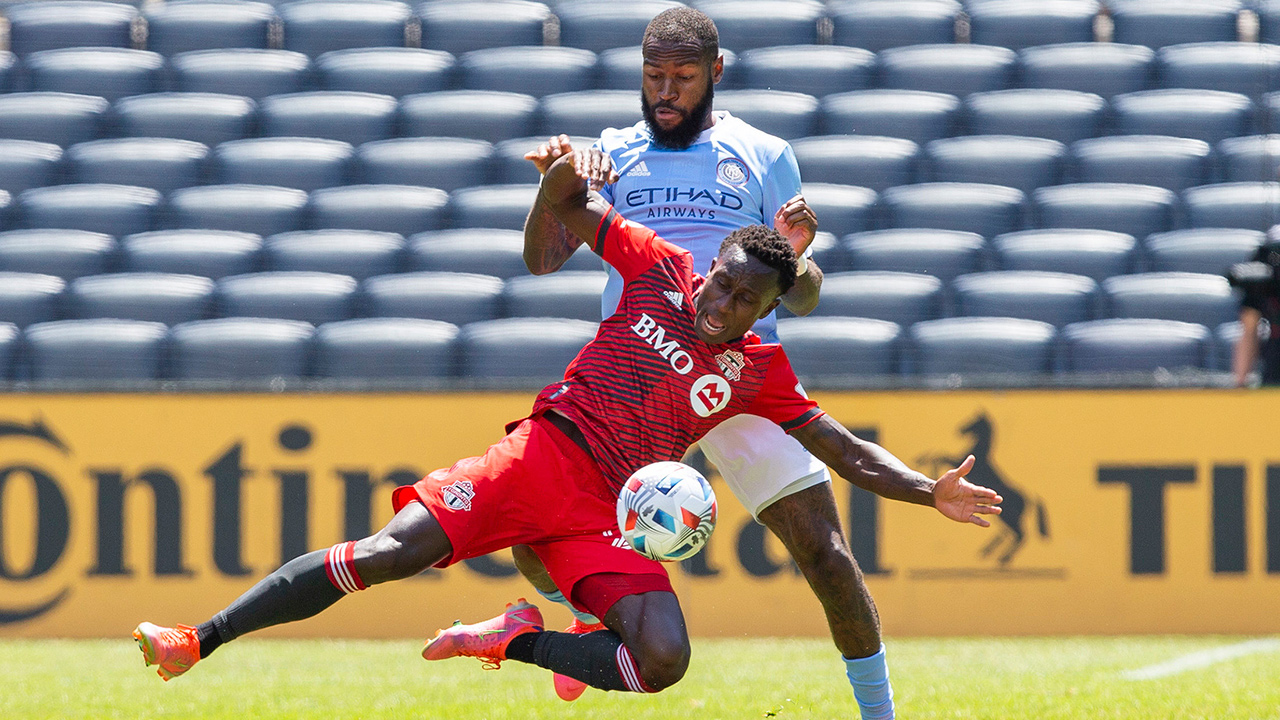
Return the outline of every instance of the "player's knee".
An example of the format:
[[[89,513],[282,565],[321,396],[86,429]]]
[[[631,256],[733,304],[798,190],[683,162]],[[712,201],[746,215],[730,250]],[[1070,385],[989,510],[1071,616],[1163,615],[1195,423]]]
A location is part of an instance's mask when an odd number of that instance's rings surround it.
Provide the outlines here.
[[[822,579],[846,579],[855,572],[856,562],[839,528],[813,527],[811,531],[795,539],[792,544],[791,550],[793,558],[807,577]]]
[[[687,670],[690,658],[690,647],[686,637],[664,637],[657,635],[645,639],[635,653],[637,668],[646,686],[656,691],[660,691],[677,683],[684,675]]]

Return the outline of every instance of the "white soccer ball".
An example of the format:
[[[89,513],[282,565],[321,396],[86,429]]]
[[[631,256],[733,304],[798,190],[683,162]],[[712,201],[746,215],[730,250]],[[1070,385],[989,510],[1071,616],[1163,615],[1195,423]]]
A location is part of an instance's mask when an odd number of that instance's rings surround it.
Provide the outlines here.
[[[633,550],[649,559],[662,562],[675,562],[693,556],[704,546],[715,526],[717,510],[715,495],[706,479],[695,469],[682,463],[666,461],[651,464],[637,470],[624,485],[617,502],[617,518],[620,531]]]

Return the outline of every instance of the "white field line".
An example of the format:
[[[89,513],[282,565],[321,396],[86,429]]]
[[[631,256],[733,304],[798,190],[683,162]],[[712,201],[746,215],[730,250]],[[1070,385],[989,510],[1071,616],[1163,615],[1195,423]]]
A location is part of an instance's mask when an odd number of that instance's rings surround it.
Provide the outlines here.
[[[1247,641],[1235,644],[1191,653],[1160,663],[1137,669],[1127,671],[1121,674],[1122,679],[1137,681],[1157,679],[1174,675],[1253,654],[1280,651],[1280,638],[1268,638]]]

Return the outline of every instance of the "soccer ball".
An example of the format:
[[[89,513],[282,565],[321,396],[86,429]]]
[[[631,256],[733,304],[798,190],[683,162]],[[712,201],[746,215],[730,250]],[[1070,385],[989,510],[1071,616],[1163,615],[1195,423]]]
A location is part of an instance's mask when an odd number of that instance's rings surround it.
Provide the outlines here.
[[[710,485],[696,469],[682,463],[666,461],[651,464],[637,470],[624,485],[617,502],[617,520],[623,537],[635,551],[649,559],[662,562],[680,561],[697,553],[705,544],[715,526],[717,510],[715,497]]]

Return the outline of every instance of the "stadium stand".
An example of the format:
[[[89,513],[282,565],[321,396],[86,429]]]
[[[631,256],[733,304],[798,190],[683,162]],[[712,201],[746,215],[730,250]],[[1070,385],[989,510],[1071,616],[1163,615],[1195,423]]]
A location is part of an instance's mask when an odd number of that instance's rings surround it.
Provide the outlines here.
[[[1241,4],[1233,0],[1167,0],[1159,3],[1133,2],[1112,2],[1111,12],[1115,42],[1147,46],[1154,48],[1193,42],[1234,41],[1238,39],[1237,21]]]
[[[116,183],[149,188],[165,194],[180,188],[200,184],[206,181],[208,149],[205,145],[193,141],[165,138],[117,138],[80,143],[67,149],[65,156],[69,181],[75,183]]]
[[[825,183],[803,183],[802,192],[808,203],[822,220],[822,227],[838,237],[851,233],[874,229],[877,225],[878,194],[869,188]]]
[[[342,274],[294,271],[267,271],[223,278],[217,281],[216,291],[218,314],[227,317],[239,316],[299,320],[316,325],[326,322],[349,319],[354,316],[357,283],[352,277]]]
[[[890,48],[925,43],[953,43],[956,38],[956,22],[961,10],[961,4],[953,0],[866,0],[831,4],[832,36],[834,44],[867,49],[874,52]]]
[[[535,149],[542,143],[548,140],[549,135],[539,135],[505,140],[499,143],[492,149],[491,156],[493,173],[492,180],[501,184],[524,184],[541,182],[541,175],[534,164],[524,158],[525,154]],[[570,140],[574,148],[585,148],[591,146],[598,137],[571,135]],[[484,184],[490,178],[486,178],[465,184],[459,183],[458,187]]]
[[[301,229],[305,220],[308,198],[307,193],[298,189],[264,185],[232,184],[195,187],[180,189],[169,195],[166,217],[168,227],[241,231],[263,236]]]
[[[473,323],[461,328],[458,339],[461,377],[474,380],[497,380],[552,381],[563,377],[564,369],[576,355],[596,334],[597,323],[563,318],[507,318]]]
[[[763,131],[788,140],[816,134],[819,104],[817,98],[807,94],[780,90],[753,90],[743,89],[719,91],[715,96],[715,109],[727,111]]]
[[[1055,271],[1086,276],[1098,282],[1110,276],[1135,272],[1139,246],[1133,236],[1113,231],[1067,228],[1028,230],[1000,235],[991,242],[998,267],[1005,270],[1038,271]]]
[[[813,316],[840,316],[869,318],[893,322],[905,327],[921,321],[941,317],[943,309],[943,282],[936,277],[920,273],[872,271],[848,271],[828,274],[824,279],[823,290],[818,306],[813,312]]]
[[[173,56],[169,62],[173,85],[172,89],[176,91],[235,95],[258,99],[273,95],[301,92],[308,89],[312,73],[310,60],[302,53],[271,49],[219,49],[188,52]]]
[[[368,92],[400,97],[413,94],[449,90],[456,67],[456,59],[447,52],[417,48],[387,47],[383,48],[355,48],[328,52],[315,59],[314,67],[319,85],[323,90]]]
[[[456,190],[450,195],[449,210],[453,226],[457,228],[477,228],[482,227],[521,230],[538,191],[538,184],[519,184],[515,185],[490,185]]]
[[[63,150],[55,144],[24,140],[8,140],[0,139],[0,189],[12,195],[31,188],[54,184],[62,169]]]
[[[11,92],[17,89],[20,80],[16,56],[12,53],[7,51],[0,51],[0,92]]]
[[[812,254],[812,259],[818,263],[826,274],[848,270],[847,263],[837,237],[833,233],[821,230],[817,230],[813,241],[808,248]]]
[[[861,270],[925,273],[947,282],[960,275],[985,269],[984,244],[982,236],[975,233],[956,230],[911,228],[874,231],[847,235],[840,241],[851,268]]]
[[[989,0],[969,4],[966,9],[969,20],[971,42],[1020,50],[1028,47],[1062,43],[1089,42],[1094,40],[1094,23],[1099,10],[1099,3],[1094,0]]]
[[[406,25],[413,14],[407,4],[390,0],[307,0],[303,2],[289,2],[279,6],[279,13],[283,23],[283,39],[284,49],[316,57],[326,52],[354,48],[387,46],[400,47],[405,45]]]
[[[68,280],[83,276],[105,273],[114,261],[118,249],[115,239],[102,233],[79,230],[53,229],[10,230],[0,234],[0,271],[47,274]]]
[[[146,232],[124,237],[120,243],[121,266],[126,271],[189,274],[202,275],[216,280],[226,276],[250,273],[261,269],[260,262],[262,239],[257,234],[229,231],[194,229],[177,229]]]
[[[964,98],[965,122],[970,133],[980,135],[1009,135],[1048,138],[1065,144],[1101,134],[1107,103],[1098,95],[1069,90],[1023,88],[976,93]]]
[[[605,128],[627,128],[642,119],[635,89],[627,90],[590,90],[550,95],[542,98],[540,102],[540,132],[547,135],[560,134],[597,138]],[[516,134],[510,137],[520,137]]]
[[[424,137],[420,138],[402,138],[365,143],[356,150],[357,176],[361,182],[373,184],[418,184],[450,191],[460,188],[486,184],[490,179],[495,158],[494,146],[486,141],[461,138]],[[520,162],[527,164],[533,172],[533,182],[537,182],[539,178],[536,168],[521,157]]]
[[[1111,101],[1116,131],[1122,134],[1163,135],[1198,139],[1213,144],[1229,137],[1248,135],[1252,128],[1254,106],[1248,97],[1240,94],[1209,90],[1179,89],[1142,91],[1114,96]]]
[[[1156,68],[1158,84],[1162,87],[1203,89],[1233,92],[1255,97],[1280,89],[1280,46],[1255,43],[1231,42],[1211,42],[1169,46],[1158,50]]]
[[[422,231],[438,229],[444,224],[449,195],[441,189],[406,185],[349,185],[318,190],[311,193],[310,227],[314,229],[362,229],[398,233],[406,237]]]
[[[1221,274],[1230,264],[1250,261],[1257,247],[1265,241],[1265,234],[1257,230],[1222,228],[1201,228],[1180,230],[1149,236],[1144,242],[1150,270],[1158,272],[1179,272]]]
[[[327,323],[317,328],[315,336],[314,372],[317,377],[374,380],[445,378],[453,376],[455,371],[455,344],[459,329],[450,323],[410,318],[363,318]]]
[[[393,233],[346,229],[348,230],[318,230],[283,233],[264,240],[264,258],[267,269],[274,271],[295,271],[320,272],[348,275],[358,280],[374,276],[397,272],[402,266],[407,245],[403,236]]]
[[[917,178],[920,155],[920,149],[914,142],[900,138],[860,135],[833,135],[802,138],[793,141],[792,147],[801,171],[801,176],[805,181],[862,186],[881,192],[890,187],[914,182]]]
[[[163,323],[114,319],[57,320],[31,325],[24,330],[24,344],[29,362],[28,372],[31,380],[88,380],[95,381],[150,380],[161,376],[168,329]]]
[[[1083,276],[1057,272],[1029,271],[1014,270],[973,273],[957,277],[951,285],[956,315],[978,317],[1009,317],[1040,321],[1059,327],[1075,322],[1094,319],[1098,316],[1100,301],[1099,285],[1093,279]]]
[[[519,230],[483,228],[469,228],[420,233],[409,238],[409,266],[411,270],[484,274],[504,279],[529,274],[523,259],[523,233]]]
[[[997,135],[993,136],[977,135],[936,140],[925,147],[927,178],[939,182],[980,183],[1004,185],[1028,193],[1039,187],[1061,183],[1066,163],[1067,150],[1060,142],[1048,139]]]
[[[823,134],[854,134],[887,136],[904,138],[923,145],[935,139],[954,135],[960,112],[960,101],[953,95],[918,91],[892,90],[867,90],[831,94],[821,98],[819,128]]]
[[[266,318],[242,318],[238,317],[195,321],[174,326],[171,330],[171,376],[177,379],[239,381],[269,379],[277,377],[303,377],[309,373],[313,343],[314,327],[306,322]]]
[[[1074,143],[1071,148],[1072,173],[1075,180],[1082,182],[1128,183],[1159,186],[1177,192],[1209,181],[1212,167],[1211,147],[1202,140],[1161,136],[1130,135],[1086,139]]]
[[[458,58],[458,68],[462,86],[468,89],[525,93],[537,97],[592,88],[594,84],[597,59],[593,52],[579,48],[548,46],[513,46],[478,50],[466,53]]]
[[[1150,272],[1132,275],[1114,276],[1103,281],[1102,285],[1112,316],[1119,318],[1150,318],[1183,321],[1213,327],[1237,318],[1239,313],[1239,300],[1233,293],[1225,277],[1200,273]]]
[[[739,69],[742,84],[747,88],[781,90],[804,93],[815,97],[833,93],[869,89],[875,81],[876,56],[869,51],[857,48],[827,45],[795,45],[753,49],[741,54]]]
[[[1175,204],[1178,198],[1172,191],[1154,186],[1112,183],[1080,183],[1041,188],[1031,194],[1038,226],[1044,228],[1090,228],[1125,233],[1137,238],[1173,229]]]
[[[1222,179],[1228,181],[1269,181],[1280,177],[1280,135],[1270,134],[1231,138],[1221,141],[1216,147],[1218,159],[1222,172]]]
[[[721,44],[738,52],[766,46],[816,44],[818,40],[818,21],[825,15],[823,3],[815,0],[701,0],[691,4],[697,9],[707,14],[714,21],[719,32]]]
[[[1256,14],[1259,22],[1258,33],[1258,39],[1265,43],[1280,43],[1280,4],[1273,0],[1258,0],[1250,4],[1251,8]]]
[[[222,142],[248,138],[255,127],[257,106],[250,98],[224,94],[175,92],[171,93],[158,93],[120,99],[112,107],[112,123],[116,132],[127,137],[159,137],[189,140],[212,146]],[[0,96],[0,109],[4,99]]]
[[[583,272],[569,271],[540,276],[514,277],[506,281],[503,298],[506,315],[513,317],[562,317],[597,322],[601,319],[601,298],[608,276],[605,271]]]
[[[489,275],[461,272],[435,272],[424,271],[392,274],[368,278],[361,285],[361,313],[371,317],[391,317],[425,319],[447,322],[458,326],[501,317],[504,286],[502,279]],[[597,317],[599,312],[597,297]]]
[[[1152,78],[1155,54],[1153,50],[1144,46],[1109,43],[1080,42],[1024,48],[1019,54],[1020,85],[1026,88],[1056,89],[1090,93],[1109,99],[1116,95],[1148,89]]]
[[[18,196],[20,222],[24,227],[37,228],[77,229],[105,233],[118,237],[152,229],[162,201],[162,195],[151,188],[101,183],[91,183],[36,188],[25,191]]]
[[[901,361],[903,334],[897,323],[867,318],[841,317],[825,317],[784,318],[778,321],[778,333],[787,350],[787,354],[802,379],[862,375],[888,375],[896,372]]]
[[[301,136],[325,138],[347,142],[354,146],[367,142],[390,138],[395,134],[398,104],[394,97],[370,93],[335,91],[321,91],[270,96],[260,100],[260,129],[263,136]]]
[[[1232,368],[1235,345],[1244,333],[1240,321],[1233,321],[1219,326],[1213,330],[1212,337],[1217,350],[1216,354],[1217,368],[1225,370]],[[1265,338],[1260,331],[1259,336],[1260,341],[1265,342]]]
[[[154,273],[147,272],[96,275],[77,278],[68,284],[65,296],[66,315],[73,319],[108,318],[155,322],[170,325],[212,317],[214,307],[214,281],[204,276]]]
[[[344,184],[351,180],[354,152],[350,144],[341,141],[317,138],[287,137],[270,137],[230,141],[218,145],[213,152],[213,178],[216,183],[270,185],[293,188],[307,191]]]
[[[25,58],[23,65],[32,90],[39,92],[59,92],[94,95],[113,101],[123,97],[155,92],[161,89],[161,73],[165,62],[159,54],[147,51],[122,48],[67,48],[33,53]]]
[[[1014,83],[1017,55],[1007,48],[979,45],[951,44],[947,45],[917,45],[888,49],[879,53],[879,81],[884,88],[948,93],[961,97],[977,92],[1006,89]]]
[[[1186,190],[1182,196],[1186,217],[1186,226],[1193,228],[1243,228],[1265,231],[1280,221],[1280,182],[1236,182],[1201,186]]]
[[[20,334],[18,328],[12,324],[0,322],[0,380],[9,380],[13,378],[20,339]]]
[[[268,2],[245,2],[171,2],[147,7],[143,12],[147,27],[147,49],[168,56],[191,51],[226,48],[248,48],[265,49],[269,47],[272,25],[278,20],[274,7]]]
[[[22,57],[38,51],[74,47],[105,47],[130,48],[132,41],[132,27],[138,15],[137,9],[126,4],[108,2],[74,1],[59,1],[24,3],[9,6],[4,10],[9,26],[9,46],[13,52]]]
[[[538,108],[538,100],[528,95],[490,91],[461,90],[426,93],[406,96],[400,101],[401,134],[406,137],[429,136],[461,137],[479,139],[496,143],[508,138],[533,135],[535,118]]]
[[[1026,194],[1014,188],[997,185],[974,183],[934,182],[889,188],[881,196],[881,203],[884,209],[886,228],[933,228],[971,232],[987,238],[1021,229],[1026,201]]]
[[[1034,320],[1004,317],[956,317],[921,322],[909,328],[903,364],[904,373],[925,375],[1014,373],[1048,374],[1053,370],[1056,330],[1052,325]]]
[[[666,0],[635,0],[625,3],[602,3],[595,0],[570,0],[555,4],[555,13],[559,22],[560,44],[567,47],[582,48],[596,52],[635,45],[642,36],[650,20],[664,10],[675,7],[681,7],[683,3]]]
[[[62,278],[52,275],[32,273],[0,271],[0,322],[5,326],[0,332],[0,341],[7,342],[13,339],[9,328],[56,320],[61,309],[61,300],[66,284]],[[5,353],[13,348],[6,346]]]
[[[1060,369],[1069,372],[1105,373],[1131,371],[1150,372],[1158,369],[1173,370],[1213,368],[1212,343],[1209,331],[1201,325],[1169,320],[1147,319],[1103,319],[1069,325],[1060,332],[1063,340],[1058,361]]]
[[[457,55],[474,50],[494,47],[540,45],[544,44],[544,26],[553,18],[549,8],[541,3],[518,0],[480,0],[475,2],[455,3],[425,2],[417,6],[417,15],[421,24],[421,44],[424,48],[445,50]]]
[[[46,142],[65,147],[77,143],[95,139],[100,135],[109,103],[101,97],[63,93],[20,92],[0,96],[0,138]]]

